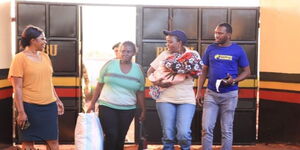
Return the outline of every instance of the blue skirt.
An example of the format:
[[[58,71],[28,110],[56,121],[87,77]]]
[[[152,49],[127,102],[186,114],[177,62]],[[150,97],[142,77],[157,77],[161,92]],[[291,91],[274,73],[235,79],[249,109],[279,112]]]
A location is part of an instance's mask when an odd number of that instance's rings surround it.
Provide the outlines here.
[[[20,141],[38,141],[57,140],[58,138],[58,112],[56,102],[51,103],[46,105],[42,105],[32,104],[24,102],[24,108],[28,118],[30,125],[27,129],[21,130],[19,130],[20,136]]]

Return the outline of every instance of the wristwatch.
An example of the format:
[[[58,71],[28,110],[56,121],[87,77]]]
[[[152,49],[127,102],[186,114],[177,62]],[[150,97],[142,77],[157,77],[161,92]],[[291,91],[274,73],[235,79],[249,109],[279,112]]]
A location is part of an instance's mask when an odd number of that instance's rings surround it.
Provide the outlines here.
[[[234,78],[233,81],[231,85],[232,85],[232,86],[236,84],[237,82]]]

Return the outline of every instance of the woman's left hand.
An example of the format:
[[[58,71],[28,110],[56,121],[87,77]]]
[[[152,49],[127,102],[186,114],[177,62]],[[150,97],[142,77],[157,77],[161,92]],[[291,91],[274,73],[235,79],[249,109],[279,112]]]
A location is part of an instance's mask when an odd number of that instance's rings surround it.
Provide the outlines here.
[[[144,110],[142,111],[141,112],[139,119],[140,121],[144,121],[145,119],[145,111]]]
[[[173,85],[172,84],[171,82],[165,82],[163,83],[162,81],[159,85],[160,87],[164,88],[168,88]]]
[[[58,115],[63,115],[64,113],[64,106],[62,102],[60,102],[62,101],[58,99],[56,102],[58,110]]]

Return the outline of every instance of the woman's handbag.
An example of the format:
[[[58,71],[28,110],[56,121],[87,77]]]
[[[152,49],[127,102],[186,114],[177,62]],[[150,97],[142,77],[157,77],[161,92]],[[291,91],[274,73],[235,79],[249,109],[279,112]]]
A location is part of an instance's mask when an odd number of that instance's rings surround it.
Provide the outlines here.
[[[104,138],[102,129],[98,116],[95,114],[97,113],[79,113],[76,124],[75,131],[75,144],[76,150],[103,150],[103,149]]]

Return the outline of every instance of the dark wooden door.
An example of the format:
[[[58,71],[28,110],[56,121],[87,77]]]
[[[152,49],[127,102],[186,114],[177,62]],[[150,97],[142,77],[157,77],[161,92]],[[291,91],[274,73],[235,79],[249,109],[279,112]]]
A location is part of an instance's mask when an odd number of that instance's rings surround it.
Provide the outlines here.
[[[208,45],[214,42],[214,30],[217,24],[227,22],[233,26],[233,31],[232,40],[242,46],[248,55],[252,74],[248,79],[240,83],[239,97],[239,101],[235,116],[234,127],[234,144],[246,144],[255,143],[256,137],[256,105],[257,73],[258,17],[258,8],[238,8],[224,7],[220,8],[200,7],[139,7],[137,10],[137,44],[140,49],[140,52],[137,56],[137,60],[142,66],[145,72],[149,67],[150,64],[161,51],[166,50],[164,36],[162,32],[164,30],[170,30],[179,29],[186,32],[188,39],[188,46],[192,49],[197,50],[202,55]],[[147,134],[147,139],[149,143],[161,143],[162,133],[160,123],[155,106],[155,102],[148,94],[150,82],[146,82],[146,97],[147,119],[145,122],[145,126]],[[202,110],[201,108],[197,108],[192,125],[192,136],[194,144],[200,144],[201,140],[201,124]],[[220,130],[220,126],[218,123],[213,134],[215,134],[214,143],[221,143]]]
[[[44,51],[49,55],[52,62],[54,70],[54,75],[53,80],[56,92],[64,104],[65,108],[65,114],[59,117],[59,137],[60,143],[74,143],[74,132],[77,115],[80,111],[81,106],[81,93],[80,72],[81,54],[79,50],[79,41],[80,37],[79,32],[79,6],[74,4],[50,3],[18,2],[16,6],[17,14],[17,41],[19,41],[22,31],[28,24],[31,24],[42,28],[45,32],[48,44]]]

